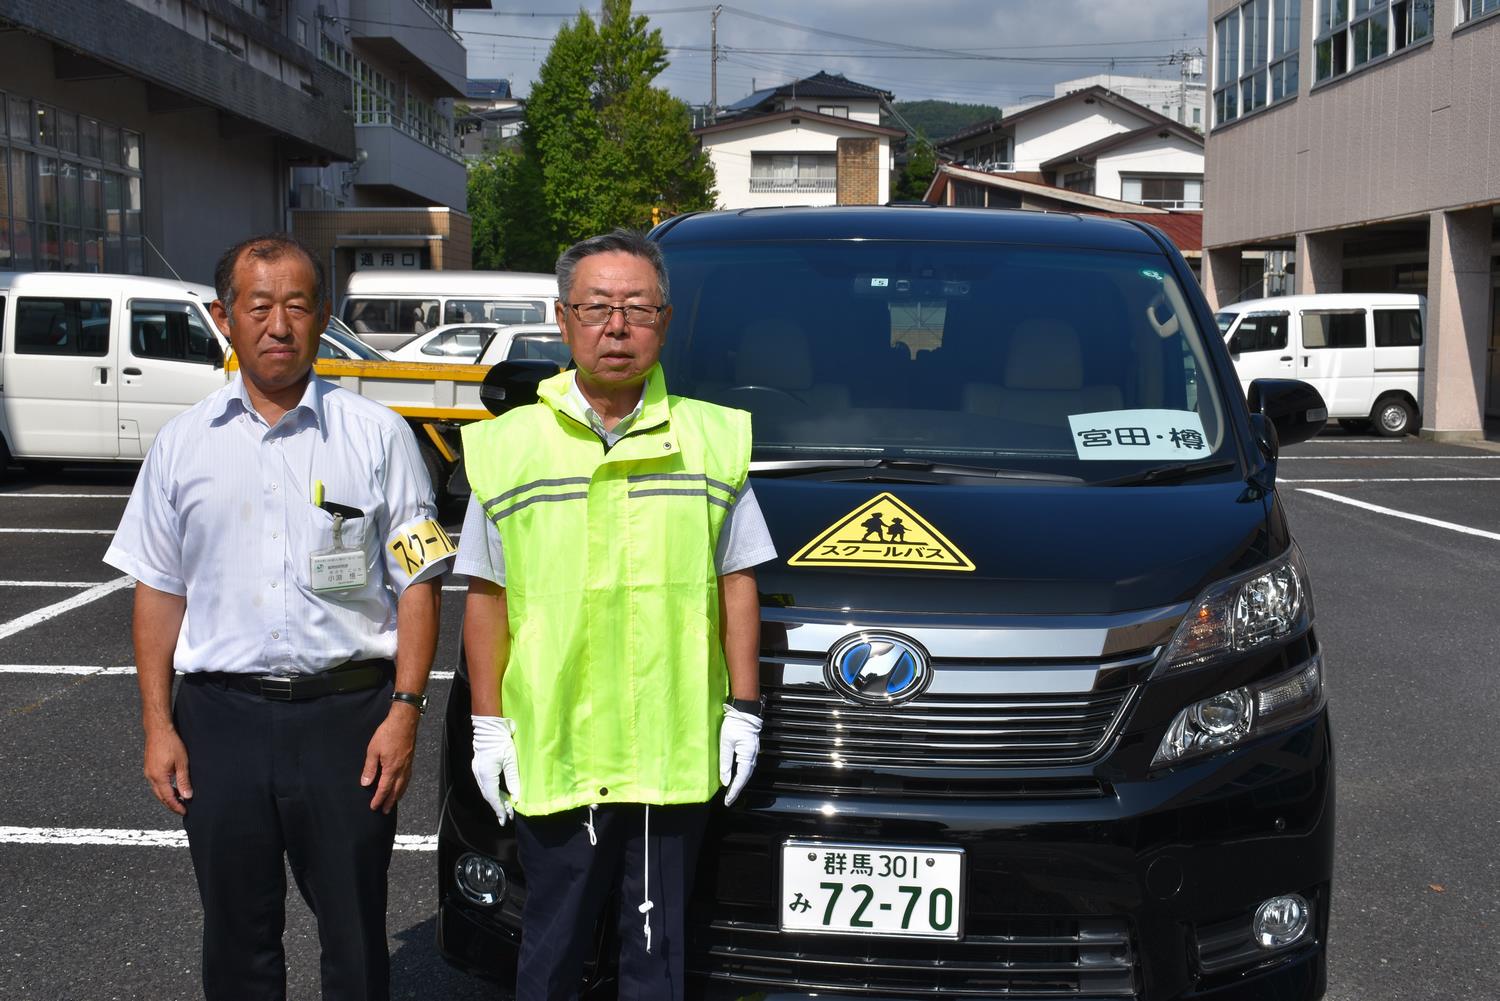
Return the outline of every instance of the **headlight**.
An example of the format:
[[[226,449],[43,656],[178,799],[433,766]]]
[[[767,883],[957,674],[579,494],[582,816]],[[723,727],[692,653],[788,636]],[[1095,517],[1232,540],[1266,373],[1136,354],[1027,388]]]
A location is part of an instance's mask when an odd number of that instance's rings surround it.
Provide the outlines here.
[[[1185,758],[1231,746],[1251,737],[1283,728],[1310,716],[1323,706],[1323,656],[1319,654],[1291,673],[1258,685],[1241,687],[1206,699],[1184,709],[1172,721],[1152,762],[1153,767],[1173,763]]]
[[[1280,559],[1250,572],[1211,586],[1195,601],[1175,633],[1161,661],[1160,672],[1200,665],[1227,654],[1242,652],[1292,635],[1306,628],[1312,617],[1311,596],[1299,550],[1294,546]]]

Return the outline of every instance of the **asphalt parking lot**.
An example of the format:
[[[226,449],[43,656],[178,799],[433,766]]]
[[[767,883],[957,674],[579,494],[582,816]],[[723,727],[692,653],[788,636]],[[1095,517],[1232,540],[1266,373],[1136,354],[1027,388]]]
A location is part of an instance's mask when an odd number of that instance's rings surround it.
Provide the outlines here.
[[[1494,655],[1500,647],[1500,616],[1493,614],[1500,550],[1500,450],[1346,435],[1336,430],[1287,451],[1281,466],[1281,493],[1312,573],[1318,622],[1327,655],[1338,759],[1338,845],[1329,996],[1332,1000],[1500,998],[1500,870],[1495,861],[1500,815],[1491,783],[1500,763],[1492,722],[1500,698]],[[140,774],[140,738],[129,632],[131,583],[99,561],[125,504],[134,470],[9,470],[0,488],[0,761],[0,998],[15,1001],[193,998],[198,995],[198,914],[191,868],[178,823],[151,796]],[[496,988],[449,970],[433,950],[437,748],[450,674],[457,657],[462,593],[449,584],[429,714],[422,728],[417,775],[401,807],[389,916],[395,998],[497,998]],[[317,950],[312,918],[293,892],[287,909],[290,997],[317,997]],[[455,504],[443,521],[456,532],[463,510]]]

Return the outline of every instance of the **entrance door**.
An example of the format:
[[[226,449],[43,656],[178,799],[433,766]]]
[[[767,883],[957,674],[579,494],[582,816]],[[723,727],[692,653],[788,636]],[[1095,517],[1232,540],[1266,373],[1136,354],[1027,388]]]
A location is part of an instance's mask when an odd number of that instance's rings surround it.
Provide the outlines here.
[[[134,299],[127,303],[128,319],[120,352],[121,374],[119,391],[120,453],[122,457],[145,456],[159,430],[169,420],[225,384],[226,378],[222,366],[223,353],[217,333],[196,303],[187,301]]]
[[[1240,321],[1230,338],[1228,346],[1243,390],[1247,391],[1251,382],[1259,378],[1297,379],[1292,347],[1289,341],[1289,315],[1284,311],[1247,313]]]
[[[1297,377],[1310,384],[1321,393],[1332,418],[1363,418],[1369,416],[1372,406],[1373,354],[1370,345],[1367,311],[1361,308],[1354,309],[1306,310],[1300,313],[1301,337]]]

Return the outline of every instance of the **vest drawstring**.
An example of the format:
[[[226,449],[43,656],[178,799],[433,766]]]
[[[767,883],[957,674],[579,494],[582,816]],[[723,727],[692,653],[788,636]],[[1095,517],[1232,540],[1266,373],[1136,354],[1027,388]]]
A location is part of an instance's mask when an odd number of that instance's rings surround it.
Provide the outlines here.
[[[594,822],[594,817],[597,806],[595,803],[588,806],[588,816],[583,825],[588,831],[591,846],[597,846],[597,837]]]
[[[650,854],[649,830],[650,816],[650,805],[646,803],[645,808],[644,849],[643,902],[639,907],[639,912],[645,915],[644,932],[646,954],[651,954],[651,929],[649,913],[654,906],[653,902],[650,898],[649,886]]]

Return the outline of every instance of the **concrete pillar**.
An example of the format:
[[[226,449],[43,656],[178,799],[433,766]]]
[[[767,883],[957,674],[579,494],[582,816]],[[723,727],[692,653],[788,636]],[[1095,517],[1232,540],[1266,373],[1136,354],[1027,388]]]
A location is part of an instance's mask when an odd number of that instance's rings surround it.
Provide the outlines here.
[[[1215,312],[1237,300],[1239,296],[1242,261],[1242,254],[1239,247],[1205,249],[1203,253],[1200,282],[1211,309]]]
[[[1491,210],[1487,208],[1435,212],[1430,215],[1427,321],[1422,358],[1422,438],[1439,441],[1483,438],[1482,410],[1485,387],[1491,288],[1490,266]]]
[[[1337,293],[1342,291],[1343,261],[1343,242],[1341,234],[1328,234],[1299,233],[1296,238],[1296,257],[1295,288],[1296,294]]]

